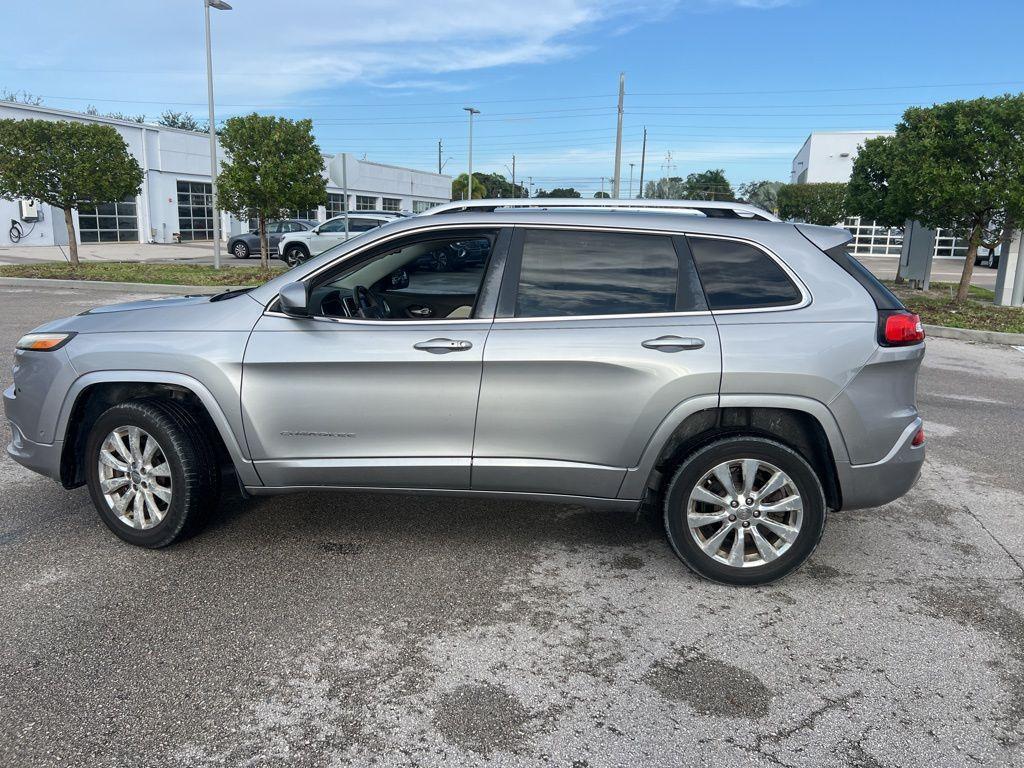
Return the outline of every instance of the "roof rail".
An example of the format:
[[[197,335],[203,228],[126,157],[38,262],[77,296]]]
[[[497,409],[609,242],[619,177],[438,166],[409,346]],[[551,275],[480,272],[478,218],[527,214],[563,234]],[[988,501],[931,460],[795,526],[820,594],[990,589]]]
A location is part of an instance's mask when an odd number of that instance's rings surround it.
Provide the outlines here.
[[[643,211],[685,213],[713,218],[737,218],[776,222],[781,220],[763,209],[745,203],[717,201],[645,199],[524,198],[501,198],[454,201],[431,208],[418,215],[433,215],[463,212],[492,212],[496,210],[525,208],[540,209],[595,209],[621,211]]]

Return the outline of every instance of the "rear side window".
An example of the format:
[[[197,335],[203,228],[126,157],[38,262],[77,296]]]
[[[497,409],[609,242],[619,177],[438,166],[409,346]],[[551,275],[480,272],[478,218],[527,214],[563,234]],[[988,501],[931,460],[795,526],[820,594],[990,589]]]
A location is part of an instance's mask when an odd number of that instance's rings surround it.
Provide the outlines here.
[[[693,267],[682,270],[671,238],[666,236],[586,231],[544,230],[528,230],[523,234],[521,266],[514,316],[527,318],[546,317],[661,313],[705,308]]]
[[[755,309],[785,306],[799,303],[801,299],[800,291],[779,265],[763,251],[746,243],[725,239],[716,239],[688,236],[688,242],[711,310]]]
[[[883,284],[860,262],[850,254],[847,244],[843,244],[824,251],[832,260],[854,278],[869,294],[879,310],[893,310],[898,311],[906,309],[902,301]]]

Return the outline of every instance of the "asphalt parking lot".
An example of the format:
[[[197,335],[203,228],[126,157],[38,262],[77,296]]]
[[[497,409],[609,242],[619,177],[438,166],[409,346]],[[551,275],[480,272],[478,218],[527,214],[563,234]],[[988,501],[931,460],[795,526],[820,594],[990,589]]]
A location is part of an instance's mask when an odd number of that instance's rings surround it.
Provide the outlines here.
[[[69,492],[0,458],[0,764],[12,766],[295,766],[388,765],[411,766],[1024,766],[1024,354],[1015,349],[931,339],[918,391],[930,444],[920,484],[904,499],[879,509],[832,515],[819,550],[800,572],[771,587],[741,590],[704,583],[682,568],[658,532],[628,516],[525,503],[325,494],[226,502],[204,535],[167,550],[145,551],[122,544],[99,521],[83,488]],[[106,291],[0,288],[0,350],[39,322],[130,297]],[[2,387],[11,381],[6,362],[0,371]]]

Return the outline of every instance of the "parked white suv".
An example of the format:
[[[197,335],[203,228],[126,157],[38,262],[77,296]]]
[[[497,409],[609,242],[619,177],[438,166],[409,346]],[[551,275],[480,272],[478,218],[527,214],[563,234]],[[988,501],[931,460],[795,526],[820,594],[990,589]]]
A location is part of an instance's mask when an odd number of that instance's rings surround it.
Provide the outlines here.
[[[306,231],[288,233],[282,237],[278,245],[278,251],[285,262],[291,267],[335,246],[360,233],[374,229],[396,218],[397,214],[361,212],[357,214],[349,213],[348,218],[347,236],[344,215],[332,218],[310,230]]]

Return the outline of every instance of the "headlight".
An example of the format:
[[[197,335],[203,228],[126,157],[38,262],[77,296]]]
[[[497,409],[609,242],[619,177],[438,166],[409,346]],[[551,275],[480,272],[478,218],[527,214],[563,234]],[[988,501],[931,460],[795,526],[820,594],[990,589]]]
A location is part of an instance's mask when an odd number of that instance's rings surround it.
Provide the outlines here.
[[[21,350],[44,351],[52,351],[60,348],[76,335],[73,331],[69,333],[45,333],[29,334],[22,337],[16,344],[16,349]]]

